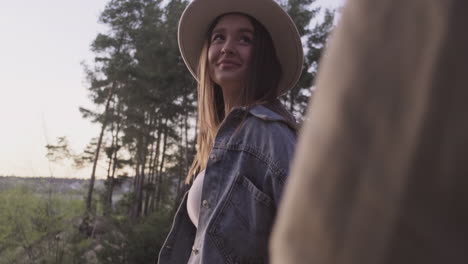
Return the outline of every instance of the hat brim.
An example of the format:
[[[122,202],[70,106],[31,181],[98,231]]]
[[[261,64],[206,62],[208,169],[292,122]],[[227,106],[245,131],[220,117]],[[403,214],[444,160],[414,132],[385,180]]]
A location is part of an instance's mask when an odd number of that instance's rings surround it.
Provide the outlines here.
[[[197,70],[199,58],[208,29],[213,20],[223,14],[236,12],[246,14],[254,18],[262,24],[270,34],[283,72],[279,85],[280,94],[284,94],[296,84],[300,77],[303,65],[303,50],[299,34],[294,23],[287,13],[273,0],[193,0],[187,7],[180,18],[178,30],[178,43],[181,54],[190,72],[197,79]]]

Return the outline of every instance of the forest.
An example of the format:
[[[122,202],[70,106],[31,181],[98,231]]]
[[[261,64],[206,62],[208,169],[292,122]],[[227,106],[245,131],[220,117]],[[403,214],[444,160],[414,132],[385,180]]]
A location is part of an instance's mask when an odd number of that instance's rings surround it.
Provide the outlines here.
[[[172,217],[187,186],[185,180],[196,150],[196,83],[185,66],[177,47],[177,26],[179,18],[189,1],[183,0],[110,0],[100,15],[99,22],[106,26],[107,31],[97,35],[91,45],[95,61],[83,65],[89,97],[95,108],[79,108],[84,119],[99,125],[100,129],[85,149],[78,153],[71,151],[66,137],[60,137],[47,146],[47,158],[52,162],[68,161],[75,168],[92,167],[90,178],[79,184],[79,189],[60,190],[54,181],[38,180],[34,185],[21,182],[14,184],[6,184],[4,179],[0,179],[0,264],[7,263],[154,263],[171,225]],[[313,94],[314,81],[319,67],[318,63],[330,33],[333,29],[336,11],[316,7],[315,0],[278,0],[294,20],[301,36],[305,54],[303,73],[296,87],[283,96],[281,100],[300,122],[306,122],[304,115],[308,103]],[[106,175],[98,175],[98,166],[105,167]],[[127,186],[128,191],[122,192],[123,186]]]

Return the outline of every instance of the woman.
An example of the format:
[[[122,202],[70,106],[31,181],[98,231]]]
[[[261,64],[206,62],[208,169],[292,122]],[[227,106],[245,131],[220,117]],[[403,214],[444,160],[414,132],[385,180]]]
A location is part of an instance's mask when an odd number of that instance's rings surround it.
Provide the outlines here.
[[[178,36],[180,50],[186,64],[198,82],[198,121],[197,154],[185,182],[192,183],[190,190],[184,197],[175,217],[172,229],[160,253],[158,263],[268,263],[268,241],[281,195],[286,179],[296,140],[296,123],[277,98],[294,86],[302,70],[303,56],[300,38],[294,23],[278,4],[271,0],[194,0],[187,8],[180,19]]]

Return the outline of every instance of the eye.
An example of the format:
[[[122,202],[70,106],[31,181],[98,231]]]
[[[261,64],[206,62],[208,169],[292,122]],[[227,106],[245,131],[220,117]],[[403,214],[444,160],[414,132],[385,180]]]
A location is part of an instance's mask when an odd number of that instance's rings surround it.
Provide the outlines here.
[[[224,40],[224,36],[220,33],[216,33],[212,35],[211,42],[216,42]]]
[[[253,42],[252,37],[248,35],[243,35],[240,37],[240,41],[241,43],[250,44]]]

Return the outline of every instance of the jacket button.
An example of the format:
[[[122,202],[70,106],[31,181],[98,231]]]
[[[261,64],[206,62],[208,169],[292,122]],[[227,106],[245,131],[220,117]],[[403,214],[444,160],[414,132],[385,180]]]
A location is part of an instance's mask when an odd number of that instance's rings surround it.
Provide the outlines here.
[[[192,250],[193,254],[197,255],[199,252],[199,250],[197,248],[193,247]]]
[[[207,200],[203,200],[202,202],[202,206],[205,208],[209,209],[210,207],[210,205],[208,201]]]
[[[215,154],[211,154],[210,157],[211,160],[214,161],[216,160],[216,155]]]

